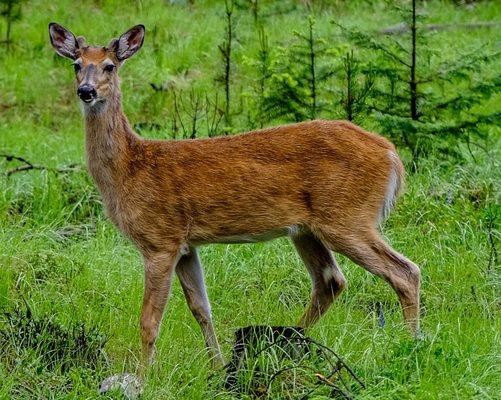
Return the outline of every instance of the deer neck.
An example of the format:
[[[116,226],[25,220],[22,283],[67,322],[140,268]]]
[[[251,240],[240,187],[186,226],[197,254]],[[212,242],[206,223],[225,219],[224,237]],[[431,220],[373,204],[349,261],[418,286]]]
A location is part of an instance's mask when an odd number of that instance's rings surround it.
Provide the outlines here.
[[[116,92],[112,99],[103,104],[97,104],[88,107],[84,104],[86,142],[86,151],[87,163],[89,171],[101,192],[106,203],[106,193],[114,190],[119,182],[121,174],[126,168],[131,155],[131,149],[135,142],[141,139],[134,133],[127,119],[122,110],[120,92]]]

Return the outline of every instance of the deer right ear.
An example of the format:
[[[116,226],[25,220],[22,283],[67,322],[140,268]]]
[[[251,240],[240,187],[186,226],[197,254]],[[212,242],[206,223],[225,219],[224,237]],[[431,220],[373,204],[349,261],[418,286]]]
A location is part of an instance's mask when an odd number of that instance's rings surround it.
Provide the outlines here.
[[[49,31],[51,43],[57,53],[62,56],[74,60],[79,57],[77,57],[77,50],[79,47],[77,40],[73,34],[68,30],[62,26],[56,23],[49,23]]]

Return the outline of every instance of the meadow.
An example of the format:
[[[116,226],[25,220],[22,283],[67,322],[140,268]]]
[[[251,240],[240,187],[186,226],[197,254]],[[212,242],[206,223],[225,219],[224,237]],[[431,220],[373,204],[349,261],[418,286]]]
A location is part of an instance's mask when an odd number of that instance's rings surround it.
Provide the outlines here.
[[[103,1],[23,1],[21,18],[13,23],[10,49],[0,43],[0,239],[0,399],[63,399],[124,398],[119,392],[98,396],[99,382],[112,374],[135,370],[140,349],[139,319],[143,285],[143,267],[140,255],[128,240],[120,235],[104,215],[99,195],[85,168],[83,118],[75,93],[72,63],[56,55],[49,44],[48,22],[55,21],[86,37],[89,43],[104,45],[135,24],[143,23],[147,30],[144,47],[120,71],[125,114],[143,137],[168,139],[190,137],[194,97],[216,104],[217,134],[231,134],[256,128],[256,62],[259,46],[254,16],[245,0],[235,5],[231,79],[232,119],[220,117],[224,95],[224,63],[219,46],[225,46],[225,1]],[[431,148],[407,178],[407,189],[381,230],[392,246],[422,267],[421,309],[423,337],[416,342],[404,328],[397,298],[388,285],[341,256],[336,256],[349,286],[309,335],[337,351],[368,386],[357,394],[356,399],[498,399],[501,392],[501,317],[499,251],[501,129],[493,124],[471,143],[451,142],[461,156],[449,156]],[[310,278],[289,240],[283,239],[252,245],[213,245],[200,248],[216,330],[226,358],[230,357],[235,329],[252,324],[293,325],[299,318],[310,296]],[[206,382],[212,372],[200,330],[189,310],[176,280],[157,343],[156,360],[149,373],[142,399],[238,398]],[[270,47],[278,51],[293,45],[294,31],[307,32],[309,15],[315,15],[317,33],[332,47],[325,57],[340,58],[351,46],[331,21],[378,36],[378,30],[401,23],[388,1],[317,1],[312,7],[292,1],[262,1],[262,18]],[[419,2],[430,24],[458,24],[457,28],[438,30],[429,38],[439,59],[458,57],[479,48],[487,52],[500,52],[499,25],[470,28],[461,25],[501,21],[501,6],[493,0],[465,4],[445,0]],[[335,86],[342,78],[325,82],[319,118],[343,118]],[[479,111],[499,110],[499,93],[477,106]],[[377,122],[368,111],[356,121],[366,129],[378,130]],[[499,58],[477,73],[490,77],[500,73]],[[210,134],[209,118],[201,117],[196,137]],[[409,172],[413,169],[409,149],[398,148]],[[9,156],[21,157],[36,166],[30,170],[12,170],[28,164]],[[264,124],[269,126],[290,121],[274,118]],[[384,312],[385,324],[381,324],[378,307]],[[175,105],[180,105],[180,119],[176,119]],[[462,96],[462,86],[458,84],[455,95]],[[364,50],[357,49],[357,57],[364,59]],[[287,398],[285,394],[275,393],[271,398]],[[211,116],[209,108],[199,112]]]

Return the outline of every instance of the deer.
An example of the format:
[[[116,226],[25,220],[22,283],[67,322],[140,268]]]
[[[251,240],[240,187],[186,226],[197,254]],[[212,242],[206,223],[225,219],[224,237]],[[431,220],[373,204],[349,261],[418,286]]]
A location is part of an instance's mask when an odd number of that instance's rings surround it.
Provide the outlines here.
[[[249,243],[265,241],[284,236],[290,237],[311,278],[312,286],[311,298],[297,325],[306,329],[319,320],[346,286],[346,280],[334,257],[334,253],[343,254],[364,269],[386,281],[397,293],[406,325],[416,335],[419,331],[420,268],[386,243],[379,232],[380,225],[392,210],[404,184],[405,171],[394,145],[385,138],[346,121],[315,120],[272,127],[235,135],[181,140],[148,140],[135,133],[122,109],[121,91],[118,73],[124,62],[141,49],[145,35],[145,26],[136,25],[105,46],[91,46],[58,23],[49,23],[50,41],[57,54],[73,61],[78,96],[83,108],[87,168],[100,193],[107,215],[118,229],[134,243],[144,259],[144,290],[140,321],[142,364],[146,367],[153,361],[155,344],[174,277],[178,277],[189,308],[200,327],[211,359],[216,364],[224,364],[215,331],[201,263],[197,250],[199,246],[214,243]]]

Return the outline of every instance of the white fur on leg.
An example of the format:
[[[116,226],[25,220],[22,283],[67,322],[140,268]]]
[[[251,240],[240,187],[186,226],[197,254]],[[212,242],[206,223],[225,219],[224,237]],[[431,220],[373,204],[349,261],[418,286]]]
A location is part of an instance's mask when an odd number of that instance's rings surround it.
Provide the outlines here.
[[[391,169],[389,173],[389,178],[385,197],[380,213],[380,220],[382,221],[386,219],[395,205],[396,200],[399,190],[400,184],[398,175],[397,170],[398,156],[393,151],[389,151],[388,156],[391,161]]]

